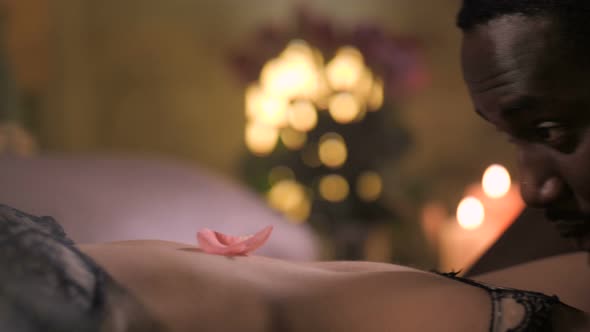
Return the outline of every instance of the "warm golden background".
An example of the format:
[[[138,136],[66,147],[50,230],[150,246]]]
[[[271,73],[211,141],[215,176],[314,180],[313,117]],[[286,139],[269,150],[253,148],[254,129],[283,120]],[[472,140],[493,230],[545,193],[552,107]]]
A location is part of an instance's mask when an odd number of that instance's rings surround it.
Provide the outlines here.
[[[73,153],[115,152],[129,154],[163,156],[202,165],[233,178],[238,178],[237,161],[245,152],[243,145],[243,90],[228,66],[228,51],[237,46],[243,46],[259,26],[274,22],[285,25],[292,21],[295,2],[284,0],[218,0],[212,1],[182,0],[8,0],[9,10],[7,27],[9,51],[21,90],[40,97],[36,126],[41,145],[47,151]],[[422,42],[431,77],[431,84],[419,94],[404,102],[401,109],[403,122],[410,128],[416,144],[399,165],[385,176],[390,195],[396,196],[396,189],[417,185],[429,187],[424,199],[442,200],[451,210],[460,198],[466,185],[478,180],[485,167],[494,161],[511,165],[511,150],[496,132],[474,115],[461,79],[459,64],[460,33],[453,25],[459,4],[458,0],[313,0],[306,3],[310,9],[330,17],[341,25],[370,21],[378,23],[389,31],[416,37]]]

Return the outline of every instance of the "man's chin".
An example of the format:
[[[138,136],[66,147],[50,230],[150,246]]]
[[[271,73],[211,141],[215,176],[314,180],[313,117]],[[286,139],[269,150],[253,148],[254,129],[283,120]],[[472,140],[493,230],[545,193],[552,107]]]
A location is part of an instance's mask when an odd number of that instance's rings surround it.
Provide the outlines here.
[[[575,245],[581,250],[587,251],[590,252],[590,234],[585,234],[587,235],[575,239]]]
[[[552,222],[559,233],[562,237],[572,240],[575,246],[581,250],[590,251],[590,221],[586,220],[558,220]]]

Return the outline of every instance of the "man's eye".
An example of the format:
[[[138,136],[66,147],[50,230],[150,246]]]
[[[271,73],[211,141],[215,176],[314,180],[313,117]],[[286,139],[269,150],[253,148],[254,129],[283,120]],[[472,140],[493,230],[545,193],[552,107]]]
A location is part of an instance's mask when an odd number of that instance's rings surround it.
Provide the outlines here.
[[[551,145],[558,145],[564,143],[567,138],[567,131],[565,126],[559,123],[551,121],[548,121],[539,123],[535,128],[534,133],[535,139]]]

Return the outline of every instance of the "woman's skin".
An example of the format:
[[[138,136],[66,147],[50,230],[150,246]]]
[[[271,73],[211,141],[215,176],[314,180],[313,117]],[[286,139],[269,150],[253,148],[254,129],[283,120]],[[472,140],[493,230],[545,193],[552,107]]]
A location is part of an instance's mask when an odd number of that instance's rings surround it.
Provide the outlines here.
[[[402,331],[427,331],[439,326],[450,331],[485,331],[489,323],[490,301],[488,295],[482,290],[431,274],[403,267],[381,264],[361,266],[345,266],[340,263],[327,263],[301,264],[262,257],[229,257],[205,254],[193,246],[169,242],[153,241],[132,241],[120,243],[80,246],[81,250],[91,256],[119,282],[133,293],[172,331],[328,331],[382,331],[383,326],[396,326]],[[419,316],[427,309],[432,312],[446,312],[436,320],[424,320]],[[459,318],[468,313],[469,319]]]
[[[80,249],[94,259],[120,283],[138,297],[170,331],[331,331],[383,331],[385,327],[394,327],[400,331],[489,331],[491,303],[489,294],[478,288],[427,272],[390,264],[362,262],[330,262],[300,263],[255,256],[227,257],[207,254],[190,245],[160,241],[129,241],[108,244],[80,245]],[[522,317],[522,307],[512,304],[506,311],[516,325]],[[573,280],[551,279],[551,289],[561,291],[555,282],[563,282],[563,288],[570,287]],[[568,292],[563,302],[583,304],[583,300]],[[564,260],[575,265],[586,253],[572,254]],[[539,272],[545,267],[554,268],[554,262],[540,262],[533,266]],[[578,281],[585,284],[575,286],[582,290],[590,279]],[[486,281],[493,281],[493,276],[485,276]],[[562,308],[566,314],[576,312]]]
[[[590,313],[590,267],[588,262],[589,254],[585,252],[576,252],[547,258],[484,274],[471,278],[480,282],[512,288],[535,291],[550,295],[555,294],[559,296],[562,302]]]

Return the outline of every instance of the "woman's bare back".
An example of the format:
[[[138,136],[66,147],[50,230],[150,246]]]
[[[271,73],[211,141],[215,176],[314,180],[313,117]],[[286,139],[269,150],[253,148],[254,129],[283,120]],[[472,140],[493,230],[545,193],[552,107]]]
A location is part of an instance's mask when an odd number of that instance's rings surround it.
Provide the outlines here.
[[[398,331],[489,331],[491,306],[489,296],[484,290],[427,272],[390,264],[362,262],[325,262],[301,263],[254,256],[229,257],[209,255],[190,245],[159,241],[130,241],[100,245],[81,245],[80,249],[92,257],[118,281],[128,288],[174,331],[190,331],[198,328],[210,331],[227,331],[239,329],[243,331],[318,331],[322,330],[355,331],[382,331],[395,326]],[[516,321],[521,310],[515,310]]]

